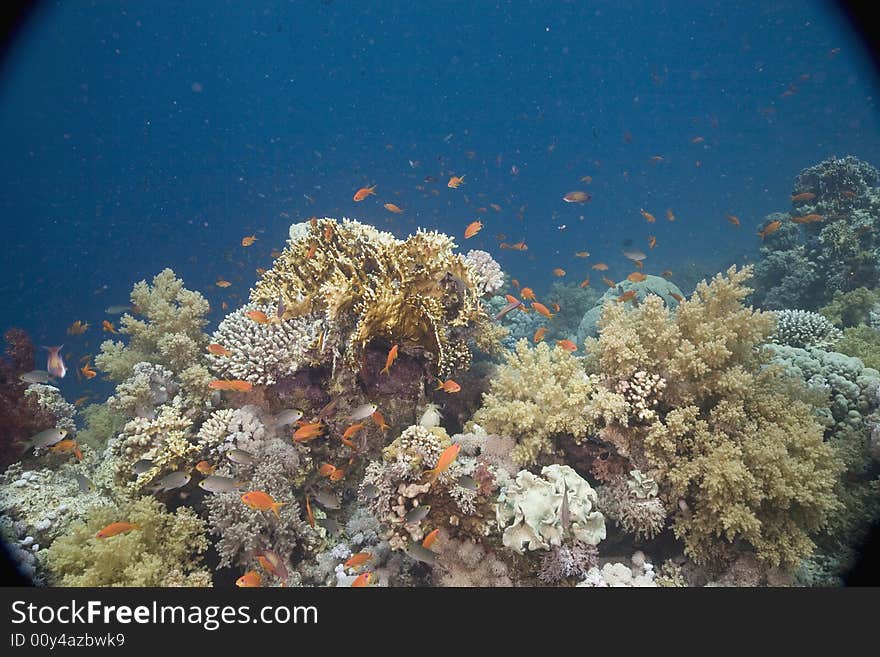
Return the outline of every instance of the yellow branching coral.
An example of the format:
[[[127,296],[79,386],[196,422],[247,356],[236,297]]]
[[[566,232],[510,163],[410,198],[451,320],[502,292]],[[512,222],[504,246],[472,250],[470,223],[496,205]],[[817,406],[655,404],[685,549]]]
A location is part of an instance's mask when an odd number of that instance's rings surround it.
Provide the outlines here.
[[[483,308],[463,256],[453,253],[455,241],[441,233],[420,231],[403,241],[356,221],[325,219],[312,221],[305,230],[305,235],[290,241],[273,266],[257,283],[251,293],[251,301],[262,304],[283,302],[287,318],[314,312],[323,314],[330,341],[345,345],[344,357],[351,369],[357,369],[363,349],[376,337],[399,344],[401,348],[422,349],[434,357],[438,375],[443,377],[470,364],[470,351],[466,343],[489,319]]]
[[[182,507],[172,514],[159,502],[147,496],[124,503],[121,507],[97,507],[90,510],[83,521],[75,521],[65,534],[56,539],[42,557],[55,586],[211,586],[211,574],[202,567],[201,556],[208,548],[204,522],[189,508]],[[106,539],[96,539],[97,532],[109,524],[121,521],[137,524],[138,529]]]
[[[625,390],[630,409],[627,423],[598,411],[606,426],[600,434],[644,472],[652,472],[671,508],[678,509],[672,527],[696,562],[719,555],[725,543],[745,542],[766,565],[791,567],[813,550],[812,536],[841,508],[833,492],[840,465],[830,446],[822,442],[823,428],[815,419],[811,407],[792,394],[791,383],[775,368],[763,368],[757,347],[773,329],[772,316],[743,307],[742,301],[751,290],[743,285],[751,269],[732,269],[697,287],[696,293],[673,313],[657,297],[649,296],[638,309],[626,311],[616,304],[606,306],[600,321],[600,338],[587,341],[590,367],[606,389]],[[651,387],[650,411],[637,414],[630,393],[636,381],[663,381],[665,385]]]
[[[557,346],[551,348],[544,341],[532,348],[524,338],[517,342],[515,350],[506,354],[506,363],[500,366],[492,379],[489,392],[483,395],[483,404],[472,420],[490,433],[510,436],[518,441],[511,455],[518,464],[527,465],[534,464],[540,455],[550,453],[554,450],[553,437],[566,433],[578,440],[587,436],[594,428],[589,411],[594,386],[584,369],[582,360]],[[615,407],[613,392],[602,395],[602,401],[609,409]]]

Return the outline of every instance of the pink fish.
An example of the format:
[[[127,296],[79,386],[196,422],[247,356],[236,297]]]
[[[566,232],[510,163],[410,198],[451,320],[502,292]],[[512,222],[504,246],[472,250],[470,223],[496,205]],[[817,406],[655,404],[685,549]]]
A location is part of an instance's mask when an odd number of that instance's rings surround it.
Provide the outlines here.
[[[63,345],[55,347],[42,347],[49,352],[48,359],[47,370],[50,375],[59,378],[63,378],[66,373],[66,368],[62,357],[59,352],[63,347]]]

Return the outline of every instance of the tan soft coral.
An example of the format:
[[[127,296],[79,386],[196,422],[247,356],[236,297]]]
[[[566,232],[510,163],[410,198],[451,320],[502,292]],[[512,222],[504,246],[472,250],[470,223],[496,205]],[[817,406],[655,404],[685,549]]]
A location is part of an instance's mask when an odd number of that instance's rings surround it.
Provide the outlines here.
[[[600,337],[587,342],[591,368],[609,389],[643,371],[661,376],[668,384],[657,393],[656,418],[629,417],[628,427],[617,418],[602,416],[606,426],[599,434],[638,468],[652,472],[660,485],[661,494],[677,512],[672,525],[677,536],[685,541],[686,551],[699,562],[720,554],[723,541],[748,543],[765,564],[791,567],[813,550],[811,535],[820,530],[840,507],[833,490],[840,466],[830,447],[822,442],[823,428],[814,418],[810,406],[791,395],[791,382],[781,379],[777,369],[764,369],[756,348],[773,329],[773,316],[744,307],[741,302],[751,290],[743,285],[751,269],[732,269],[697,287],[696,293],[672,314],[657,297],[648,297],[638,309],[628,311],[617,305],[607,305],[600,321]]]

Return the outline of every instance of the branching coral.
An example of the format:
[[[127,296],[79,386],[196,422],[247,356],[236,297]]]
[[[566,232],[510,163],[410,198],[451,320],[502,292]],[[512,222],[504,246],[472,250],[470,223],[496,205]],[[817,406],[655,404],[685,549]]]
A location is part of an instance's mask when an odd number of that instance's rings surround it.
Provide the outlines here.
[[[129,377],[136,363],[144,361],[159,364],[177,373],[188,367],[201,358],[208,343],[208,336],[201,332],[207,322],[205,316],[210,308],[207,300],[199,293],[185,289],[181,280],[177,278],[172,270],[166,268],[154,277],[151,286],[144,279],[134,285],[131,295],[131,301],[141,319],[127,313],[122,316],[119,333],[130,336],[129,345],[119,341],[105,341],[101,346],[101,352],[95,359],[96,366],[107,373],[111,379],[120,381]]]
[[[657,418],[645,424],[631,422],[629,427],[606,417],[606,429],[600,434],[642,471],[651,471],[661,488],[661,494],[676,510],[672,527],[694,560],[711,559],[720,539],[745,541],[768,564],[794,565],[814,547],[810,536],[823,528],[840,507],[833,490],[841,466],[830,447],[822,442],[823,427],[815,419],[810,406],[789,395],[789,382],[775,369],[763,369],[756,346],[765,341],[773,326],[773,317],[744,307],[741,302],[750,291],[744,284],[751,270],[731,267],[726,274],[699,284],[693,296],[671,313],[657,297],[649,297],[639,308],[629,311],[609,304],[600,321],[601,336],[587,344],[592,366],[609,387],[640,370],[660,375],[667,383],[657,406]]]
[[[833,347],[840,339],[843,334],[830,321],[820,314],[808,311],[787,309],[776,312],[776,327],[770,339],[775,343],[794,347],[805,348],[815,347],[825,349]]]
[[[288,318],[313,314],[323,318],[328,340],[344,345],[343,356],[351,369],[357,370],[362,352],[371,340],[378,339],[397,344],[404,350],[423,350],[433,358],[435,371],[442,377],[469,365],[471,354],[466,342],[490,322],[478,298],[478,293],[463,255],[453,254],[454,240],[440,233],[419,231],[404,241],[356,221],[324,219],[312,222],[305,237],[291,241],[251,292],[251,301],[260,304],[283,302]]]
[[[64,586],[211,586],[211,575],[202,567],[201,556],[208,547],[204,524],[190,508],[182,507],[172,514],[159,502],[147,497],[126,502],[119,507],[98,507],[89,511],[84,520],[74,522],[63,536],[59,537],[46,552],[45,560],[55,585]],[[135,523],[138,528],[124,534],[105,539],[96,538],[96,533],[108,524],[119,521]]]
[[[64,399],[59,389],[54,386],[42,384],[30,384],[24,394],[26,399],[33,398],[40,409],[51,416],[54,420],[54,426],[66,429],[71,437],[76,433],[76,423],[74,417],[76,413],[76,407]]]
[[[504,274],[500,266],[488,252],[480,250],[470,250],[464,257],[465,263],[470,270],[472,280],[479,295],[492,295],[502,288],[504,284]]]
[[[128,418],[139,418],[154,419],[156,415],[156,408],[169,402],[177,392],[178,385],[173,379],[173,373],[161,365],[147,362],[141,362],[134,365],[131,375],[117,386],[114,394],[107,399],[107,405],[118,413]]]
[[[657,484],[654,482],[654,489],[646,491],[641,487],[644,483],[618,476],[597,488],[599,507],[606,516],[613,521],[624,531],[641,539],[651,539],[663,530],[667,515],[665,505],[657,496]],[[642,496],[638,496],[641,490]]]

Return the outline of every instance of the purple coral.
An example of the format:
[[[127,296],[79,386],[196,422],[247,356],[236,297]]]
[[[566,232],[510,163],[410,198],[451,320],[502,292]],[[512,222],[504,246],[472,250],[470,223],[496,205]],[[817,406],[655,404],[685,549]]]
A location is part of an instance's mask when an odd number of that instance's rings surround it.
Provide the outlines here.
[[[545,584],[555,584],[570,578],[584,579],[591,568],[598,565],[598,548],[576,540],[572,545],[563,545],[552,548],[542,559],[538,577]]]

